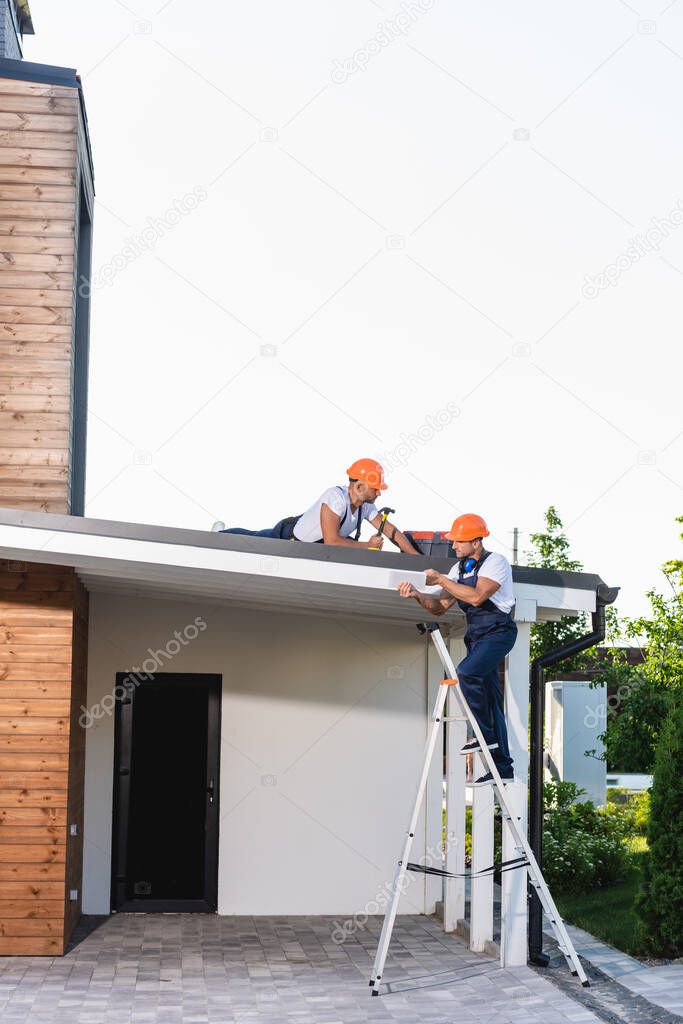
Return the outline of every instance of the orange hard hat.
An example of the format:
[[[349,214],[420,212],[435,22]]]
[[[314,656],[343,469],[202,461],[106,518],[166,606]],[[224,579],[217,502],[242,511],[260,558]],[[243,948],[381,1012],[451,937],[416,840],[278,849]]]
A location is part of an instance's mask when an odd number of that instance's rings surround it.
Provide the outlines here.
[[[450,531],[444,534],[445,538],[452,541],[470,541],[490,535],[486,522],[481,516],[471,513],[467,513],[459,516],[454,520]]]
[[[354,461],[351,466],[346,471],[349,478],[363,482],[371,487],[381,491],[387,489],[387,485],[384,481],[384,473],[381,464],[375,460],[370,458],[364,458]]]

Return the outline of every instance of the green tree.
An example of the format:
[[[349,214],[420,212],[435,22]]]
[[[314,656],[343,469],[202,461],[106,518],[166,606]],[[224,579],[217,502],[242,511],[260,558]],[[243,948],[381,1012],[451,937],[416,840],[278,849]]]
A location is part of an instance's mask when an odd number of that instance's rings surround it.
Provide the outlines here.
[[[655,956],[678,957],[683,955],[683,815],[683,701],[679,693],[672,703],[657,745],[653,784],[651,789],[650,816],[647,829],[648,851],[645,860],[642,886],[636,902],[636,911],[641,921],[644,943],[649,952]]]
[[[644,661],[637,667],[628,665],[623,649],[613,648],[607,653],[603,670],[596,679],[595,683],[606,683],[613,693],[608,703],[606,731],[603,735],[608,763],[612,769],[634,772],[652,772],[654,764],[658,738],[674,697],[683,691],[683,561],[673,558],[662,567],[669,592],[663,594],[652,588],[647,595],[650,601],[651,615],[616,622],[615,631],[621,638],[642,647]]]
[[[670,705],[670,696],[667,691],[650,684],[639,669],[627,664],[623,657],[623,652],[617,651],[614,660],[607,658],[606,666],[595,679],[596,683],[605,683],[611,695],[607,703],[607,719],[606,730],[601,736],[605,750],[604,758],[612,771],[646,773],[652,771],[658,737]]]
[[[646,652],[643,670],[645,676],[652,685],[670,690],[683,688],[683,560],[673,559],[664,564],[663,571],[668,587],[668,593],[662,594],[652,588],[648,593],[652,614],[628,621],[626,629],[627,636],[640,640]],[[676,520],[683,523],[683,516]]]
[[[554,506],[550,506],[544,516],[545,530],[531,535],[532,550],[527,552],[527,565],[566,571],[580,571],[584,568],[581,562],[571,557],[569,540],[564,532],[562,519]],[[564,616],[556,622],[535,623],[531,628],[531,659],[535,658],[542,654],[586,633],[588,629],[586,615]],[[586,665],[590,658],[583,652],[558,664],[562,671],[576,670]]]

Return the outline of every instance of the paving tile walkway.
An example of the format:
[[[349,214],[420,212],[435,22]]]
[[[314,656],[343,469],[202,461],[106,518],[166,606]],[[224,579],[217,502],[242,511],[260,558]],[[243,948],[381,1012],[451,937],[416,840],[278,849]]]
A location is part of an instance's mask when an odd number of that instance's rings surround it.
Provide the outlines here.
[[[683,964],[672,964],[661,966],[649,966],[610,946],[583,930],[568,924],[567,929],[578,952],[608,976],[633,992],[662,1007],[671,1013],[683,1016]]]
[[[380,998],[371,998],[368,979],[382,918],[374,917],[339,944],[333,942],[334,920],[328,917],[220,917],[213,915],[118,915],[100,919],[84,918],[69,952],[62,958],[26,957],[0,958],[0,1017],[3,1024],[198,1024],[458,1024],[465,1021],[475,1024],[565,1024],[591,1024],[599,1017],[528,967],[502,969],[490,958],[471,953],[457,937],[444,934],[437,919],[403,914],[398,920],[385,973],[388,989]]]

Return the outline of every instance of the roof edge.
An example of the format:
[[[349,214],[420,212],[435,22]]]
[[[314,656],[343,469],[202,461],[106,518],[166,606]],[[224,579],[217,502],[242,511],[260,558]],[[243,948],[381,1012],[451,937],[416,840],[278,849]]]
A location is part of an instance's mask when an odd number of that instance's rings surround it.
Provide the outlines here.
[[[4,57],[0,59],[0,77],[10,78],[76,88],[81,89],[81,82],[76,70],[77,69],[31,62],[20,59],[15,59]]]
[[[0,507],[0,525],[68,532],[207,548],[224,549],[262,555],[370,566],[375,565],[390,569],[409,569],[419,571],[432,567],[447,572],[456,559],[413,556],[391,551],[370,552],[365,548],[357,550],[345,547],[218,533],[202,530],[128,522]],[[516,583],[532,585],[595,591],[606,585],[599,575],[513,565],[513,578]]]

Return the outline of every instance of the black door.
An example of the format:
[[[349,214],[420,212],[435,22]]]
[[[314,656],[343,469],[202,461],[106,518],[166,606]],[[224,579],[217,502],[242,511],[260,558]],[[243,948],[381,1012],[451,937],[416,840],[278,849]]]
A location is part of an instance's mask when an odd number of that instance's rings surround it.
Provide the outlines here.
[[[115,733],[113,846],[112,869],[112,909],[121,911],[178,912],[213,912],[217,911],[218,802],[221,676],[160,672],[142,681],[130,673],[117,673]]]

